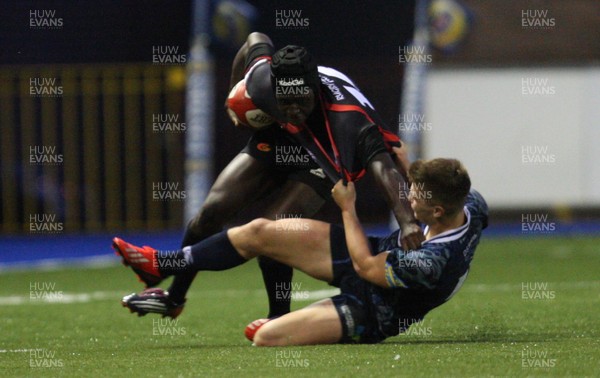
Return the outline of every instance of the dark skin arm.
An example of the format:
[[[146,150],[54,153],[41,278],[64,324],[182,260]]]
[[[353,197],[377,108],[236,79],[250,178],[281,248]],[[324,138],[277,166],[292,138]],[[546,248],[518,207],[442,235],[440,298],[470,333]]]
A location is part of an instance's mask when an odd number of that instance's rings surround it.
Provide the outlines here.
[[[230,84],[229,89],[231,90],[235,84],[236,84],[243,78],[245,69],[245,61],[250,48],[254,45],[260,43],[266,43],[273,46],[271,39],[265,34],[258,32],[254,32],[249,34],[246,41],[237,52],[232,64],[232,68],[230,80]]]
[[[401,230],[401,245],[404,250],[415,250],[420,248],[421,244],[425,239],[422,231],[416,220],[408,199],[406,193],[400,193],[400,189],[409,187],[403,176],[399,172],[396,166],[388,153],[383,152],[376,155],[370,160],[368,170],[372,172],[375,180],[388,205],[392,210]]]
[[[254,32],[249,34],[245,42],[238,51],[235,56],[232,65],[229,89],[230,91],[244,77],[246,57],[247,57],[249,50],[253,45],[260,43],[266,43],[272,46],[274,45],[267,35],[259,32]],[[250,128],[242,124],[238,123],[238,120],[232,117],[228,114],[228,115],[236,127],[246,129]],[[225,104],[225,108],[227,108],[227,104]]]
[[[410,162],[408,158],[408,154],[404,143],[399,147],[392,147],[393,153],[392,155],[394,163],[395,163],[399,173],[401,174],[404,180],[408,183],[408,171],[410,166]]]

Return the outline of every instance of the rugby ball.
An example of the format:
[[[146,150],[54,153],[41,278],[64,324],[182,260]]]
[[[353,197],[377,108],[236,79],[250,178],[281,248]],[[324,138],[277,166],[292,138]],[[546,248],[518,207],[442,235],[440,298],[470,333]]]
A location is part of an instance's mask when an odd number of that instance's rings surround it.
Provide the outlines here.
[[[240,124],[257,129],[265,127],[273,123],[273,118],[255,106],[246,89],[245,80],[240,80],[232,89],[229,94],[226,102],[228,114],[237,127]]]

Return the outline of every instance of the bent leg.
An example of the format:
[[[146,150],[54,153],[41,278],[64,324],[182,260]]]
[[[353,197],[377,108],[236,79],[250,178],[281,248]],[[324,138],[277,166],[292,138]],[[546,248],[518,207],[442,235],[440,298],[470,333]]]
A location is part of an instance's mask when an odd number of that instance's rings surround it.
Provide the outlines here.
[[[310,305],[300,310],[294,311],[276,319],[270,321],[262,326],[257,332],[254,337],[254,343],[258,346],[277,346],[300,345],[331,344],[339,342],[342,337],[342,324],[332,299],[326,299]]]
[[[231,243],[242,257],[249,259],[259,256],[265,256],[297,269],[317,279],[329,282],[333,279],[333,275],[330,240],[330,225],[324,222],[302,218],[298,219],[283,219],[275,221],[271,221],[264,219],[257,219],[245,225],[229,229],[227,235]]]
[[[239,153],[224,169],[219,175],[210,190],[202,207],[195,217],[189,222],[182,247],[194,244],[222,230],[223,226],[247,205],[274,188],[274,182],[264,164],[248,154],[244,153]]]
[[[248,154],[239,153],[226,167],[218,177],[208,193],[207,198],[199,212],[188,224],[182,244],[182,247],[194,244],[220,231],[227,222],[247,204],[273,188],[273,183],[263,164]],[[188,271],[176,275],[168,291],[171,299],[177,303],[182,303],[196,275],[196,271]]]

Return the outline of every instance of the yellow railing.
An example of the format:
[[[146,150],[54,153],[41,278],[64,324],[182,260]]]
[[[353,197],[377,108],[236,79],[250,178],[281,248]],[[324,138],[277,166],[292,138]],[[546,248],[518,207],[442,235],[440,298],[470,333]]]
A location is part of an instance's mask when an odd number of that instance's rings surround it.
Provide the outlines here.
[[[181,227],[183,202],[185,198],[183,173],[185,124],[184,103],[185,68],[181,66],[166,66],[135,64],[95,65],[0,66],[0,166],[1,172],[0,193],[1,199],[0,232],[32,232],[32,223],[36,223],[34,228],[41,229],[40,223],[50,219],[66,232],[126,229],[159,229]]]

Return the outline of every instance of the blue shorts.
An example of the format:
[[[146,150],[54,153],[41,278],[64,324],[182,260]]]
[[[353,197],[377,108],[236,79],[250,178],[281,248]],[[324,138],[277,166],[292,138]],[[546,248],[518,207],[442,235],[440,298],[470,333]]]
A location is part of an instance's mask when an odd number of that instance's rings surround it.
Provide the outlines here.
[[[372,284],[360,278],[354,269],[347,248],[344,231],[340,226],[331,225],[330,240],[332,257],[333,279],[331,285],[340,288],[341,294],[331,298],[338,313],[342,326],[342,338],[339,343],[378,343],[388,337],[380,331],[375,309],[371,294]],[[369,238],[373,251],[377,251],[378,239]]]

